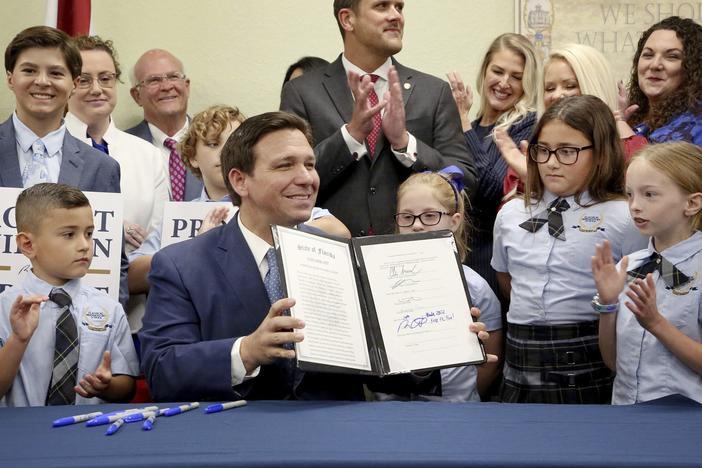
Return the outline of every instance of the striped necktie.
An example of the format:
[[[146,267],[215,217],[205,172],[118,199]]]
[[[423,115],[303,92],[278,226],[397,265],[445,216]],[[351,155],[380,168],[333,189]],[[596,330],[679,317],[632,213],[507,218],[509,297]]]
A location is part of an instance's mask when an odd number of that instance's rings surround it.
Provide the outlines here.
[[[538,231],[544,224],[548,223],[549,234],[553,237],[564,241],[566,240],[563,223],[562,213],[571,207],[566,200],[561,198],[558,198],[550,204],[548,208],[535,217],[529,219],[518,226],[532,233]]]
[[[669,261],[656,252],[653,253],[647,262],[636,268],[627,272],[628,276],[630,280],[639,279],[645,279],[648,273],[652,273],[658,271],[660,276],[668,287],[672,288],[676,288],[685,284],[690,281],[690,277],[683,273]]]
[[[73,387],[77,384],[77,374],[79,354],[79,344],[77,326],[70,310],[72,301],[67,292],[61,288],[53,288],[49,295],[49,299],[60,307],[56,327],[56,336],[51,383],[47,394],[46,405],[64,405],[75,404],[76,394]]]

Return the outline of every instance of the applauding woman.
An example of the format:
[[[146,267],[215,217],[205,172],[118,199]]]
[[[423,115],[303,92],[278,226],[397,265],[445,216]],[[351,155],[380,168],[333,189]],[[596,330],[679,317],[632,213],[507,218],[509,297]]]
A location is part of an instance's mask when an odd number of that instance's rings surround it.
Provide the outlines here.
[[[498,207],[503,199],[503,183],[508,167],[495,143],[494,133],[503,128],[512,140],[517,143],[528,138],[535,123],[535,109],[537,74],[537,66],[533,46],[524,36],[508,33],[495,38],[485,55],[477,81],[477,88],[480,94],[480,104],[475,121],[470,122],[469,112],[473,102],[471,87],[464,85],[459,75],[454,72],[447,75],[453,91],[453,96],[458,106],[466,142],[474,157],[478,180],[477,187],[473,195],[469,218],[473,221],[475,230],[472,234],[471,251],[467,264],[481,276],[497,291],[497,282],[494,271],[490,265],[492,254],[492,231]]]
[[[650,142],[657,143],[674,140],[686,141],[702,146],[702,50],[702,26],[692,20],[673,16],[665,19],[649,28],[641,37],[634,57],[632,74],[629,86],[629,104],[639,106],[629,119],[633,124],[636,133],[647,137]]]

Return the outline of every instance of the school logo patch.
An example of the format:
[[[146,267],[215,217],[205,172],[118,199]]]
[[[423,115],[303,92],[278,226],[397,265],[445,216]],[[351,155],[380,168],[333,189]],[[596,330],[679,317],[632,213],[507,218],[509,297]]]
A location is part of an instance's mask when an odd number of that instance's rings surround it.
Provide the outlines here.
[[[110,312],[100,306],[98,309],[91,309],[90,307],[86,307],[82,314],[82,325],[87,327],[90,331],[104,331],[111,327],[112,325],[108,323],[110,318]]]
[[[605,231],[605,228],[603,226],[604,220],[604,216],[596,214],[585,214],[581,216],[577,225],[572,226],[573,229],[577,229],[581,232],[590,232]]]
[[[665,287],[671,290],[672,294],[677,295],[687,295],[691,291],[695,291],[698,289],[695,285],[697,281],[698,276],[698,272],[696,272],[690,276],[690,280],[685,283],[680,285],[676,287]]]

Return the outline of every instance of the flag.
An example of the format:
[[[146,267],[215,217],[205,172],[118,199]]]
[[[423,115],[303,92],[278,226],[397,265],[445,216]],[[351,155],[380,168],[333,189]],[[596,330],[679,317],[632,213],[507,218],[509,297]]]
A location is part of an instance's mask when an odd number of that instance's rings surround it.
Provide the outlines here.
[[[64,31],[71,36],[76,36],[93,34],[91,23],[91,0],[47,0],[46,18],[45,23],[48,26],[52,26]]]

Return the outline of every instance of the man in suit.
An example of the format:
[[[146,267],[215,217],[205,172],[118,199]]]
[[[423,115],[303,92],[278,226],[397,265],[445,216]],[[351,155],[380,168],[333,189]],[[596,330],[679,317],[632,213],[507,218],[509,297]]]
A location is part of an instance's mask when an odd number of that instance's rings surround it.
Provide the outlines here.
[[[360,381],[350,376],[302,372],[290,365],[296,353],[283,345],[301,341],[303,324],[297,319],[281,313],[295,304],[293,299],[279,299],[271,287],[272,237],[270,224],[313,230],[301,224],[309,219],[319,185],[309,125],[297,116],[281,112],[273,112],[246,119],[229,138],[221,153],[222,172],[233,203],[239,206],[238,214],[229,223],[189,240],[166,247],[154,255],[149,278],[151,286],[140,336],[142,347],[142,366],[155,401],[258,399],[361,399],[363,395]],[[273,263],[273,277],[278,267]]]
[[[146,52],[138,59],[131,73],[132,86],[130,93],[136,103],[143,108],[144,120],[126,131],[151,143],[158,148],[161,152],[170,177],[170,195],[172,200],[181,201],[189,201],[199,197],[203,188],[202,182],[189,171],[185,167],[175,149],[175,144],[181,139],[189,124],[187,113],[190,80],[186,77],[182,62],[169,52],[161,49],[154,49]]]
[[[58,182],[73,186],[84,191],[120,193],[120,166],[115,160],[76,139],[66,131],[63,114],[74,86],[74,81],[81,73],[82,62],[80,53],[67,34],[59,30],[44,26],[29,27],[16,35],[7,47],[5,53],[5,64],[8,86],[15,96],[16,109],[10,118],[0,125],[0,187],[29,187],[41,182]],[[128,263],[123,248],[119,301],[124,305],[128,300],[127,277]]]
[[[459,115],[447,83],[434,77],[402,66],[391,57],[401,50],[404,21],[402,0],[379,2],[375,0],[334,0],[334,11],[344,42],[344,51],[334,63],[290,81],[284,88],[280,109],[299,115],[310,122],[316,143],[317,169],[320,175],[319,205],[332,211],[350,230],[354,236],[391,233],[394,229],[396,189],[411,173],[437,169],[456,164],[464,173],[467,187],[472,187],[475,179],[473,161],[462,136]]]

